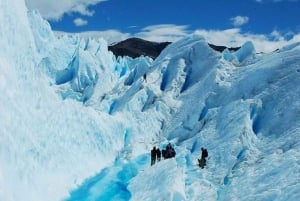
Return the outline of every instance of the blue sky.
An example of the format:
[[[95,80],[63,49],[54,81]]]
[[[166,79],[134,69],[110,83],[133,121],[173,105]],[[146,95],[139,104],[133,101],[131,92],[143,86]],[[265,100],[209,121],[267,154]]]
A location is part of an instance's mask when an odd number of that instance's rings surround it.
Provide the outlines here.
[[[162,1],[156,0],[109,0],[90,7],[94,12],[94,16],[84,16],[76,14],[66,15],[60,21],[50,21],[53,29],[71,32],[79,32],[89,30],[99,30],[116,29],[125,32],[137,32],[141,29],[150,25],[165,24],[187,25],[189,29],[193,30],[202,28],[207,29],[228,29],[234,27],[231,19],[238,16],[248,17],[248,22],[242,25],[244,30],[256,33],[271,33],[275,28],[284,32],[300,30],[300,2],[283,1],[279,2],[259,2],[252,0],[209,0],[205,1],[195,0],[168,0]],[[87,25],[77,26],[72,21],[78,17],[87,21]]]
[[[134,36],[157,41],[174,41],[190,33],[199,32],[205,36],[216,37],[223,32],[228,35],[225,43],[228,45],[239,45],[239,43],[244,41],[236,37],[238,36],[252,39],[254,38],[283,45],[287,42],[298,42],[300,30],[300,0],[206,0],[160,0],[64,0],[57,1],[47,0],[41,2],[38,0],[26,0],[28,7],[38,9],[44,18],[48,20],[51,25],[53,30],[67,32],[76,33],[80,32],[97,34],[106,38],[109,42],[113,42]],[[215,42],[220,42],[225,38],[217,38]]]

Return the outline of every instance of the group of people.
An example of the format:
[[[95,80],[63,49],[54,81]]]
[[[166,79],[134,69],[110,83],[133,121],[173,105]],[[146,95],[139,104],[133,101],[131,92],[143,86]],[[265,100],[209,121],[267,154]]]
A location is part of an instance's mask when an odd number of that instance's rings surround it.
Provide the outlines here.
[[[172,143],[168,143],[168,145],[167,145],[165,150],[162,150],[162,154],[164,158],[165,159],[166,159],[170,158],[175,157],[176,153],[175,150],[171,144]]]
[[[163,156],[164,159],[166,159],[170,158],[175,157],[176,153],[175,150],[171,144],[170,142],[166,147],[166,149],[161,151],[159,148],[156,148],[155,145],[151,151],[151,166],[155,164],[156,160],[159,161],[161,160],[161,156]],[[201,155],[201,159],[198,159],[198,166],[203,169],[206,165],[206,158],[208,157],[208,153],[207,149],[206,149],[202,147],[201,149],[202,153]]]
[[[160,161],[161,159],[161,152],[159,148],[156,148],[155,145],[151,151],[151,166],[155,164],[157,158],[157,161]]]
[[[159,161],[161,160],[161,156],[163,156],[164,159],[166,159],[170,158],[175,157],[176,153],[175,150],[171,144],[170,142],[166,147],[166,149],[161,151],[159,148],[156,148],[155,145],[151,151],[151,166],[155,164],[156,160]]]

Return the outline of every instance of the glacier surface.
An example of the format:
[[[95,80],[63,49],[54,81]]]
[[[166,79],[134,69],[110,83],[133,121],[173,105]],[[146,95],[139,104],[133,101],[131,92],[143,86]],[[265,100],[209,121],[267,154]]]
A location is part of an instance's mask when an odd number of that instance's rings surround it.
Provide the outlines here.
[[[118,58],[108,51],[106,40],[64,35],[55,36],[48,23],[35,11],[28,11],[23,0],[0,0],[0,93],[0,201],[53,201],[57,200],[74,201],[113,200],[168,200],[172,201],[191,200],[300,200],[300,56],[300,44],[294,44],[268,54],[256,54],[254,45],[249,41],[236,52],[225,51],[220,53],[211,49],[203,37],[192,35],[168,46],[157,59],[142,57],[134,59],[128,57]],[[150,167],[150,151],[154,145],[163,149],[169,141],[173,144],[177,153],[175,158],[160,161]],[[209,156],[206,167],[202,170],[196,165],[201,153],[201,147],[207,148]],[[147,80],[142,78],[146,72]]]

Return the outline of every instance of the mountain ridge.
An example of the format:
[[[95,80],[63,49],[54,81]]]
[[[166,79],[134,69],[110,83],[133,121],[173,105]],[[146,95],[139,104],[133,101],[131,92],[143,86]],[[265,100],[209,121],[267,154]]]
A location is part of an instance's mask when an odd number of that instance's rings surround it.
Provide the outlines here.
[[[173,42],[156,42],[150,41],[135,37],[134,37],[112,44],[108,45],[108,50],[113,52],[115,56],[128,56],[134,58],[136,58],[142,56],[147,56],[153,59],[156,59],[159,55],[166,47],[172,43]],[[220,46],[208,43],[209,46],[216,51],[221,52],[227,49],[232,52],[236,51],[241,48],[239,47],[232,47]]]

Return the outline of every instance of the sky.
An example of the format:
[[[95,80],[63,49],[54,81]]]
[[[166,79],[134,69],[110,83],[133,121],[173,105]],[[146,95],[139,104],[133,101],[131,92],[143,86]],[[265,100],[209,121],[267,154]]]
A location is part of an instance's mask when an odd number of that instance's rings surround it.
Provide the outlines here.
[[[191,33],[200,33],[210,41],[219,45],[223,45],[236,46],[248,40],[253,40],[261,46],[262,52],[266,49],[272,49],[287,44],[300,41],[300,11],[300,0],[212,0],[208,1],[192,0],[174,0],[170,1],[146,0],[64,0],[57,1],[47,0],[42,1],[36,0],[26,0],[27,6],[31,9],[36,9],[40,11],[42,16],[49,21],[53,30],[58,31],[74,33],[81,33],[89,35],[103,36],[110,43],[122,40],[133,36],[159,42],[166,41],[175,41]]]

